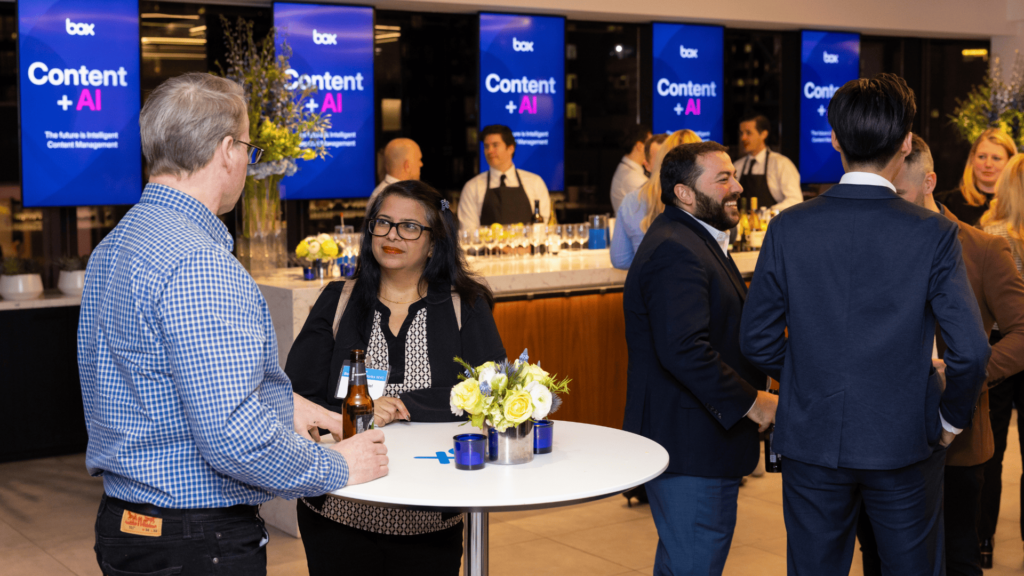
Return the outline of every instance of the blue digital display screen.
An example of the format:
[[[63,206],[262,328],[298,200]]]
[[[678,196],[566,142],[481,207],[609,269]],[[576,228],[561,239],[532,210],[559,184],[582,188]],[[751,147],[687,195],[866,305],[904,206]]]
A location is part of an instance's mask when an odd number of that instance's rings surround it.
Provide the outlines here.
[[[514,162],[516,167],[538,174],[550,190],[564,190],[565,40],[565,20],[561,17],[550,17],[481,13],[479,26],[480,54],[480,127],[496,124],[506,125],[511,129],[516,140]],[[487,169],[481,141],[480,147],[481,171]]]
[[[704,140],[723,142],[723,120],[724,28],[716,26],[653,23],[653,129],[655,133],[668,133],[689,128]]]
[[[331,128],[324,133],[304,134],[302,147],[307,148],[323,141],[329,154],[325,159],[298,160],[298,173],[281,180],[281,197],[287,199],[318,199],[369,196],[376,185],[374,77],[374,17],[373,8],[308,4],[274,3],[274,25],[278,28],[279,54],[281,41],[286,42],[292,52],[289,62],[289,88],[296,92],[297,99],[308,86],[316,89],[305,103],[307,111],[330,116]]]
[[[23,205],[35,207],[137,203],[142,193],[142,159],[138,118],[140,110],[140,48],[138,0],[26,0],[18,2],[19,106]]]
[[[799,167],[802,183],[837,183],[844,173],[839,153],[832,146],[830,125],[828,121],[827,112],[832,95],[847,82],[859,77],[860,36],[856,34],[813,31],[802,31],[801,44],[800,143]]]

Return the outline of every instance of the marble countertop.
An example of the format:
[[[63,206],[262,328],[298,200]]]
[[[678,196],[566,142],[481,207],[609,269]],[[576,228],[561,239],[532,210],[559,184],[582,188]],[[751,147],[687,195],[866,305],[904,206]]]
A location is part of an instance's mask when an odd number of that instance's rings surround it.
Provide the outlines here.
[[[60,307],[69,306],[81,306],[81,295],[71,296],[66,295],[56,290],[47,290],[39,298],[28,300],[7,300],[0,298],[0,312],[12,310],[19,310]]]
[[[554,256],[489,259],[470,259],[469,263],[472,270],[487,281],[496,297],[505,297],[568,291],[623,287],[627,272],[612,267],[608,250],[585,250],[577,252],[565,252]],[[327,283],[336,279],[321,281],[303,281],[300,268],[278,269],[272,274],[255,278],[258,285],[289,290],[319,290]],[[734,259],[745,279],[752,275],[759,252],[734,253]]]

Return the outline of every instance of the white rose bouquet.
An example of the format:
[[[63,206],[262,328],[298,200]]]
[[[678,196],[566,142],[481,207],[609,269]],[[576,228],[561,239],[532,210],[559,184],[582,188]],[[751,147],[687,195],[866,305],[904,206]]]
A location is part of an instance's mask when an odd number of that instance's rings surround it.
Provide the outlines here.
[[[506,361],[500,363],[488,362],[476,368],[470,366],[460,358],[453,359],[465,368],[465,372],[459,377],[461,381],[453,387],[450,399],[451,410],[457,416],[469,413],[469,423],[478,428],[493,427],[500,432],[529,420],[541,420],[557,410],[562,400],[557,394],[568,394],[569,377],[559,380],[542,369],[539,364],[530,364],[527,349],[518,358],[513,364]]]

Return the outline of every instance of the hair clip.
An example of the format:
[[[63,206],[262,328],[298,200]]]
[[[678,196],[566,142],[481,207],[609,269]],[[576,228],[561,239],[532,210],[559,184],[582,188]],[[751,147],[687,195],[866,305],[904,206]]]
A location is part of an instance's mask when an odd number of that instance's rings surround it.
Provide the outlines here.
[[[444,211],[449,210],[450,206],[449,202],[445,199],[441,199],[441,207],[442,211]]]

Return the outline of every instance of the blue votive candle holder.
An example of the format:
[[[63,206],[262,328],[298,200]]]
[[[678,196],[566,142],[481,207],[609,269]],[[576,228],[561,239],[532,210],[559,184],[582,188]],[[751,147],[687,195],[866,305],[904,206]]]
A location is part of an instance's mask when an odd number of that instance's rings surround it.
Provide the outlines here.
[[[487,439],[486,435],[469,433],[470,434],[461,434],[454,436],[454,453],[455,467],[460,470],[478,470],[484,468],[486,459]]]
[[[303,276],[304,280],[310,281],[315,279],[315,272],[313,267],[303,267]]]
[[[552,452],[553,440],[553,421],[549,420],[540,420],[535,422],[533,432],[534,454],[546,454]]]

